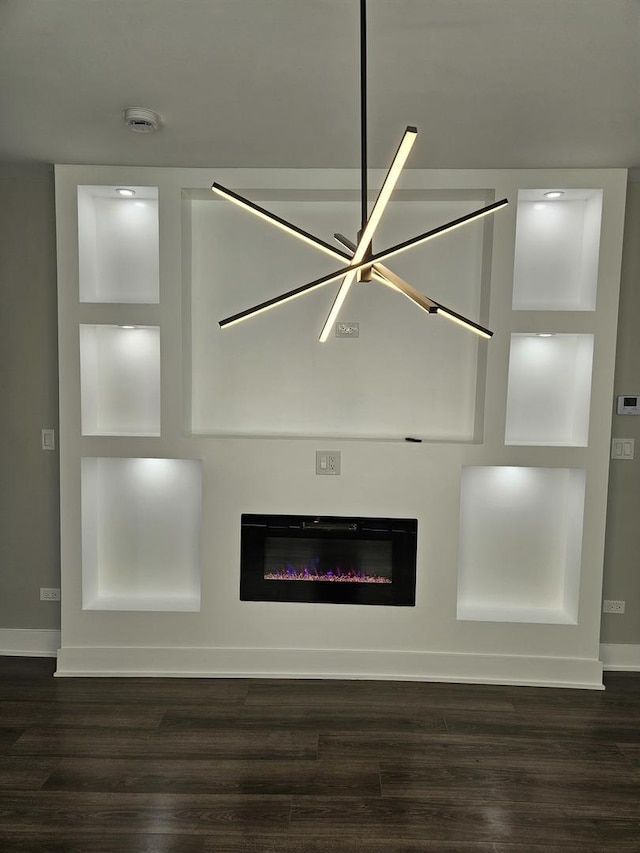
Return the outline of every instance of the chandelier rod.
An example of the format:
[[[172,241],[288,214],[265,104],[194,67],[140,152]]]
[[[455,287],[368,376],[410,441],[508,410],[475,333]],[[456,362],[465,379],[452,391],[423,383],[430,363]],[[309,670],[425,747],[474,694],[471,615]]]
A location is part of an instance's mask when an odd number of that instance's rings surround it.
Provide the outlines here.
[[[360,0],[360,64],[361,84],[360,88],[361,102],[361,227],[363,232],[368,219],[367,156],[367,84],[366,80],[367,62],[366,29],[366,0]]]

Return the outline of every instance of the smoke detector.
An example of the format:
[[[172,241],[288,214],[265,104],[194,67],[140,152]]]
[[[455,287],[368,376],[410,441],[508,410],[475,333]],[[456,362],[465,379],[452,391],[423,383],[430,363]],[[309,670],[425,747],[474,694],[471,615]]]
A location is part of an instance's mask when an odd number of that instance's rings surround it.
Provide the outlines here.
[[[157,131],[160,126],[160,116],[148,108],[130,107],[123,110],[123,118],[126,125],[132,132],[141,133],[151,133]]]

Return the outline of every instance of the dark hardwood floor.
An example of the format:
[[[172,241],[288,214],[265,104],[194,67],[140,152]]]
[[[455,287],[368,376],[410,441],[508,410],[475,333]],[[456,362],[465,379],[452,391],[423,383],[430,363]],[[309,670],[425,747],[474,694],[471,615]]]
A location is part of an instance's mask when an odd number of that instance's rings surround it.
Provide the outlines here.
[[[146,679],[53,679],[54,662],[46,659],[0,658],[0,852],[7,853],[384,853],[604,853],[640,850],[640,674],[608,674],[606,692],[409,682]]]

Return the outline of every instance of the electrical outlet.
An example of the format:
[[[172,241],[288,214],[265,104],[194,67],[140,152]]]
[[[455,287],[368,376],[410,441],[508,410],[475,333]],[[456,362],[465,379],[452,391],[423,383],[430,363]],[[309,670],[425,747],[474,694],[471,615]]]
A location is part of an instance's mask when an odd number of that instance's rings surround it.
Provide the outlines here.
[[[335,336],[339,338],[359,338],[359,322],[351,321],[353,322],[337,322],[335,326]]]
[[[624,614],[625,610],[625,601],[619,600],[603,600],[603,613],[618,614]]]
[[[339,475],[341,472],[341,455],[340,451],[316,451],[316,474],[325,475]]]
[[[60,588],[40,588],[40,601],[60,601]]]

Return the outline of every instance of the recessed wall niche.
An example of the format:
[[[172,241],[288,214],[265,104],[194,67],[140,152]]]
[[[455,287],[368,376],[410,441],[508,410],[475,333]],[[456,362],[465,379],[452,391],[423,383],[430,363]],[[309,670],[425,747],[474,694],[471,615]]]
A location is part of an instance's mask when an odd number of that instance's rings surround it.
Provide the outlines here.
[[[317,340],[340,283],[329,285],[222,331],[217,321],[335,269],[335,261],[212,194],[194,193],[188,200],[183,233],[190,235],[186,265],[191,273],[190,359],[191,365],[191,433],[205,435],[338,436],[352,438],[402,438],[409,434],[429,440],[480,441],[479,411],[483,405],[485,342],[442,318],[425,314],[400,294],[373,282],[352,287],[340,319],[359,322],[359,338]],[[490,266],[486,223],[481,220],[395,257],[390,267],[419,290],[470,317],[483,321]],[[375,240],[379,249],[468,213],[488,203],[485,192],[399,193],[389,203]],[[354,236],[360,217],[358,193],[340,191],[271,193],[247,191],[247,195],[282,217],[330,241],[335,230]]]
[[[505,435],[505,443],[517,445],[550,445],[587,446],[588,442],[594,335],[580,334],[517,333],[511,335]]]
[[[92,458],[82,459],[82,588],[83,610],[197,611],[200,605],[201,463],[195,460],[156,458]]]
[[[80,325],[81,413],[83,435],[160,435],[160,331],[158,327],[138,326],[90,325]]]
[[[500,466],[478,467],[463,468],[461,483],[457,618],[461,620],[574,624],[577,620],[586,473],[581,469]]]
[[[544,190],[522,190],[518,191],[513,299],[513,310],[595,310],[596,300],[602,207],[602,190],[564,190],[560,198],[550,200],[545,197]]]
[[[79,186],[77,191],[78,203],[78,231],[79,297],[81,302],[126,303],[159,303],[159,244],[158,221],[158,191],[156,187],[125,186],[135,193],[129,197],[119,196],[115,186]]]

